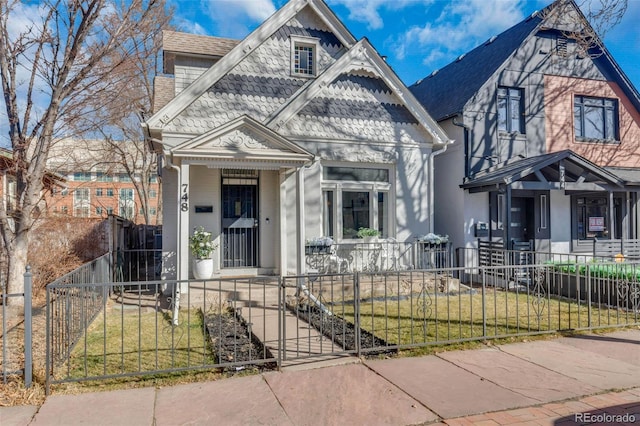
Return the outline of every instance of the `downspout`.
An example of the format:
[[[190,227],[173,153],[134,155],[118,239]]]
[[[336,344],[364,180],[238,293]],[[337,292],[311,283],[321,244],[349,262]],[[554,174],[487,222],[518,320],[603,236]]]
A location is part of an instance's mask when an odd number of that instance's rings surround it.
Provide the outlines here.
[[[176,278],[177,278],[174,289],[173,324],[175,325],[179,325],[179,316],[180,302],[182,290],[181,260],[182,236],[180,235],[181,229],[182,216],[180,206],[180,202],[178,202],[176,206],[177,212],[177,231],[176,262]],[[165,156],[166,160],[166,167],[174,170],[177,172],[178,180],[178,191],[182,186],[182,179],[181,168],[173,163],[171,159]]]

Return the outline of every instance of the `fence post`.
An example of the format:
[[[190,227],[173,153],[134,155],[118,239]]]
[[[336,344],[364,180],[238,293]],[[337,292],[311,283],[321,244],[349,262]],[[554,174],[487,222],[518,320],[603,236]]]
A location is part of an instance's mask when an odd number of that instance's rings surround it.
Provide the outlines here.
[[[361,357],[361,341],[360,308],[360,302],[359,304],[360,296],[360,273],[356,271],[354,274],[354,307],[355,311],[354,313],[355,337],[356,353],[357,357]],[[343,278],[344,281],[344,275]]]
[[[587,265],[586,272],[586,280],[587,300],[587,304],[588,324],[587,326],[590,330],[592,326],[592,307],[591,309],[592,298],[591,291],[592,287],[592,283],[590,269],[589,265]]]
[[[24,375],[25,387],[30,388],[32,381],[32,364],[33,360],[32,355],[32,305],[33,307],[32,298],[32,278],[31,267],[27,265],[24,277],[24,316],[25,320],[24,329],[24,342],[25,360]]]

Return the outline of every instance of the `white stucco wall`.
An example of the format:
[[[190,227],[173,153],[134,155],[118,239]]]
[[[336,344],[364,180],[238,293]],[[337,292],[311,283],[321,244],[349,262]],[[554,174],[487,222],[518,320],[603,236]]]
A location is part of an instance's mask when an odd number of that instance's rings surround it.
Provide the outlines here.
[[[268,269],[267,273],[275,273],[279,268],[280,253],[279,236],[279,175],[277,171],[261,171],[259,178],[259,194],[258,198],[259,206],[259,233],[260,251],[259,255],[261,268]]]
[[[189,236],[193,232],[194,228],[202,226],[206,231],[212,232],[214,243],[218,245],[218,249],[214,251],[212,256],[214,260],[214,270],[220,270],[221,248],[222,241],[220,237],[221,229],[221,197],[220,193],[221,189],[220,174],[219,169],[212,169],[202,166],[190,166],[189,193]],[[195,213],[195,206],[213,206],[213,213]],[[191,262],[189,262],[189,276],[192,276],[191,271]]]
[[[571,250],[571,215],[570,196],[564,195],[564,191],[550,191],[550,221],[551,243],[551,253],[569,253]]]
[[[434,189],[435,218],[434,233],[442,235],[449,235],[454,247],[459,247],[465,245],[465,231],[466,227],[465,218],[465,192],[459,188],[464,176],[464,153],[463,140],[464,136],[462,128],[453,125],[450,120],[440,124],[445,132],[455,140],[454,144],[448,146],[446,150],[434,158]]]
[[[178,175],[176,171],[172,169],[164,168],[162,171],[162,182],[163,188],[162,192],[163,212],[162,247],[163,254],[162,269],[162,278],[171,280],[177,277],[177,266],[176,262],[177,258],[176,254],[177,250],[177,212],[176,195],[178,192]]]

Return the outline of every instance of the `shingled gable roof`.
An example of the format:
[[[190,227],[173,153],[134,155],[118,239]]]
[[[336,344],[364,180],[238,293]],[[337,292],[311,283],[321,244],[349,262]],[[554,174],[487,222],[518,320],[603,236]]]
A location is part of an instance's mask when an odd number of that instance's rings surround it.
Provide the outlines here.
[[[574,7],[588,25],[587,19],[573,0],[557,0],[539,13],[535,13],[519,23],[460,57],[450,64],[413,84],[409,88],[416,97],[436,120],[440,121],[461,113],[465,105],[490,77],[496,73],[507,60],[543,23],[543,16],[545,12],[553,9],[556,4],[567,1],[567,5]],[[637,109],[640,110],[640,94],[630,81],[607,49],[602,41],[598,39],[597,44],[602,48],[603,55],[595,59],[608,68],[617,79],[623,90]]]
[[[541,22],[541,18],[535,15],[510,28],[467,53],[459,60],[454,61],[443,68],[413,84],[409,88],[415,96],[425,107],[434,118],[439,121],[460,113],[467,102],[495,72],[499,69]]]
[[[142,125],[148,128],[152,136],[160,136],[156,133],[176,117],[194,101],[207,91],[213,84],[225,75],[239,62],[254,51],[254,49],[266,40],[297,14],[301,9],[308,5],[313,8],[343,45],[349,48],[357,41],[337,17],[322,0],[291,0],[272,15],[215,64],[205,72]]]
[[[272,114],[266,123],[270,128],[278,129],[318,95],[328,85],[341,75],[354,70],[362,70],[371,72],[381,79],[403,103],[420,124],[426,128],[434,139],[433,144],[444,144],[452,142],[449,138],[402,82],[366,38],[363,38],[326,70],[309,84],[304,90],[300,90],[292,99]]]
[[[549,182],[559,178],[558,166],[561,162],[565,163],[567,181],[574,181],[578,183],[587,182],[601,182],[623,188],[625,182],[620,177],[597,165],[570,150],[564,150],[557,152],[549,153],[513,161],[495,167],[486,171],[479,173],[471,180],[459,186],[462,188],[486,190],[495,189],[496,185],[507,184],[528,179],[533,176],[537,180],[547,175]]]

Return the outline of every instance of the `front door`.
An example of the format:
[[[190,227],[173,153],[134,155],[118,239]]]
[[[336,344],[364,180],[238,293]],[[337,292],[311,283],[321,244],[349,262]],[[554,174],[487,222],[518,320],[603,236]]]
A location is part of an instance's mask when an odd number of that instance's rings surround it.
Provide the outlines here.
[[[257,179],[246,179],[223,178],[222,195],[222,229],[223,233],[222,250],[222,266],[227,268],[258,267],[258,218]]]
[[[513,197],[511,203],[510,234],[512,241],[521,242],[526,242],[535,238],[534,205],[534,198],[526,197]]]

